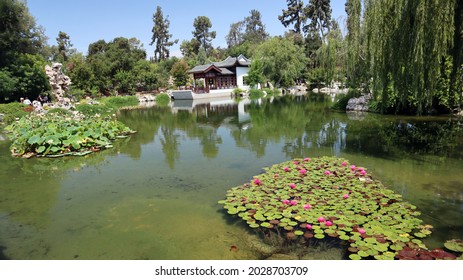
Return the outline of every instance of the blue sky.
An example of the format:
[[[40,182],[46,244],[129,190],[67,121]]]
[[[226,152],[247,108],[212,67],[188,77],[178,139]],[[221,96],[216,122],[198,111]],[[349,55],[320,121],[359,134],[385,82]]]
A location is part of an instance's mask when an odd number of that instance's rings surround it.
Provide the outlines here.
[[[49,38],[49,44],[56,44],[56,38],[60,30],[66,32],[70,37],[71,42],[77,50],[85,54],[89,44],[102,39],[108,42],[120,36],[128,38],[135,37],[140,40],[146,50],[149,57],[153,56],[153,46],[148,45],[151,41],[153,23],[152,18],[157,6],[161,6],[164,16],[168,16],[170,21],[170,31],[174,39],[179,39],[179,43],[171,47],[171,55],[178,55],[181,41],[191,39],[192,35],[194,18],[198,16],[208,16],[211,20],[212,26],[211,30],[217,31],[217,38],[212,42],[214,47],[226,47],[225,37],[228,33],[231,24],[244,19],[253,8],[260,11],[267,31],[271,36],[282,35],[286,30],[277,17],[282,13],[282,9],[286,9],[286,0],[201,0],[191,1],[169,0],[36,0],[28,0],[29,11],[36,19],[38,25],[45,27],[45,33]],[[333,18],[338,19],[342,23],[346,17],[344,9],[345,0],[332,0],[331,4],[333,12]]]

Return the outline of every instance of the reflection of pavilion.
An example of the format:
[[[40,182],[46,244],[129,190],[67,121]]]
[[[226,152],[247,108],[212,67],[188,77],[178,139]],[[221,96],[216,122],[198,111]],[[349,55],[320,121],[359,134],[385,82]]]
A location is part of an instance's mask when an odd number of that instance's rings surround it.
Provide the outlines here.
[[[249,121],[250,117],[249,113],[245,111],[245,106],[252,102],[248,99],[244,99],[239,101],[229,98],[211,98],[209,99],[201,99],[179,100],[174,100],[171,104],[173,113],[176,113],[181,110],[186,110],[192,113],[196,112],[197,115],[201,115],[207,117],[212,114],[227,112],[231,115],[238,116],[238,122],[241,123]]]

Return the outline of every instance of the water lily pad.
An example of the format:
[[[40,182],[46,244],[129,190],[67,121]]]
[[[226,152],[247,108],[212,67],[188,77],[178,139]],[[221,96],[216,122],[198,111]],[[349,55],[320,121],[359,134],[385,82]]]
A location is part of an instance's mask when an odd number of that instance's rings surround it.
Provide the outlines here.
[[[444,243],[445,248],[446,248],[449,250],[456,252],[463,252],[463,241],[458,239],[451,239],[453,240],[449,240]]]
[[[378,255],[382,258],[389,258],[405,248],[405,242],[412,250],[425,249],[424,243],[419,240],[429,235],[432,227],[422,224],[416,207],[404,201],[401,196],[393,192],[371,176],[360,176],[359,168],[352,172],[350,166],[343,166],[342,162],[347,160],[331,157],[319,157],[306,161],[298,159],[265,168],[266,173],[257,175],[249,182],[228,191],[225,199],[219,202],[228,213],[233,213],[245,221],[255,220],[262,227],[279,226],[269,232],[286,240],[287,234],[296,239],[301,235],[306,239],[314,237],[322,240],[328,236],[338,239],[339,244],[347,245],[370,256]],[[303,169],[307,170],[303,177],[298,172]],[[331,171],[329,177],[323,173],[327,170]],[[306,231],[307,225],[311,225],[311,231]],[[289,184],[294,184],[295,188],[290,188]],[[250,213],[248,209],[253,209],[254,213]],[[254,183],[259,178],[259,184]],[[295,160],[298,164],[294,165]]]
[[[305,238],[309,239],[314,237],[314,234],[313,234],[309,232],[305,232],[304,234],[304,238]]]
[[[366,251],[360,250],[362,251],[358,251],[357,253],[360,257],[365,258],[369,256],[369,253]]]
[[[318,239],[324,239],[325,237],[325,235],[323,234],[318,233],[320,234],[315,234],[314,237]]]
[[[349,257],[351,260],[360,260],[363,258],[357,254],[350,254]]]
[[[256,223],[252,223],[248,225],[252,228],[259,228],[260,226],[260,225]]]
[[[264,222],[259,225],[262,227],[269,228],[267,227],[271,226],[271,224],[267,222]]]

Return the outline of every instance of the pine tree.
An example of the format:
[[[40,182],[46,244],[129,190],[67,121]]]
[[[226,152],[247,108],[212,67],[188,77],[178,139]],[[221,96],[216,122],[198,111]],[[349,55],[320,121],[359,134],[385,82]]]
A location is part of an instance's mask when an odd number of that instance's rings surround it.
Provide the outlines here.
[[[57,38],[56,39],[58,45],[57,50],[58,52],[57,57],[58,61],[67,62],[70,55],[71,56],[74,52],[75,54],[76,50],[70,48],[74,45],[70,42],[70,37],[67,33],[60,31]]]
[[[209,18],[205,16],[199,16],[195,18],[193,25],[195,29],[192,33],[195,39],[200,43],[199,48],[203,47],[207,54],[209,54],[211,49],[212,49],[212,43],[211,45],[212,40],[216,38],[216,31],[209,31],[212,26],[212,24]]]
[[[309,4],[304,8],[305,17],[310,20],[309,24],[303,27],[303,31],[307,33],[316,31],[320,33],[322,38],[325,38],[325,35],[330,31],[331,15],[331,11],[330,0],[310,0]]]
[[[153,21],[154,25],[152,29],[153,36],[150,45],[155,44],[154,57],[154,61],[160,61],[166,59],[170,57],[169,47],[177,43],[178,43],[178,39],[171,41],[172,36],[169,32],[170,21],[166,18],[164,18],[162,10],[160,6],[157,6],[156,12],[153,16]]]
[[[265,25],[262,23],[261,14],[259,11],[254,9],[250,11],[250,15],[244,19],[245,25],[245,29],[244,40],[247,41],[256,43],[261,42],[268,38],[268,34],[265,30]]]
[[[287,0],[287,4],[288,10],[282,10],[282,15],[278,16],[279,21],[280,20],[284,27],[289,27],[292,23],[294,33],[299,34],[302,32],[302,28],[306,21],[306,18],[303,10],[304,4],[302,0]]]

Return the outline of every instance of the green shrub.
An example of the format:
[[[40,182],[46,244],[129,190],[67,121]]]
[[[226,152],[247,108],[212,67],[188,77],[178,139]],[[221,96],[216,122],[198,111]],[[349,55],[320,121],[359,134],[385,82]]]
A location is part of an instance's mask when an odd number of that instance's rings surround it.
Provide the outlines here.
[[[96,102],[78,104],[75,109],[85,115],[94,115],[98,114],[104,116],[110,115],[117,111],[120,108],[125,107],[134,106],[138,105],[138,100],[136,96],[117,96],[113,97],[106,97],[96,100]]]
[[[235,97],[240,97],[243,92],[245,92],[245,90],[239,88],[235,88],[232,93],[233,93]]]
[[[52,108],[47,111],[47,114],[54,114],[62,116],[71,116],[72,114],[69,110],[62,108]]]
[[[77,101],[81,101],[80,100],[84,99],[87,94],[84,90],[72,88],[71,89],[69,94]]]
[[[249,98],[252,99],[258,99],[263,97],[264,96],[264,92],[262,90],[256,89],[251,89],[250,91]]]
[[[349,99],[356,97],[359,95],[358,91],[350,89],[348,93],[346,94],[337,95],[337,99],[333,105],[332,104],[331,109],[336,110],[345,111],[348,103]]]
[[[156,96],[156,103],[161,106],[167,106],[169,103],[171,99],[169,95],[164,93],[161,93]]]
[[[4,104],[0,104],[0,114],[4,114],[3,121],[4,123],[9,124],[16,120],[17,118],[19,119],[24,116],[28,115],[30,112],[26,109],[28,109],[32,106],[25,105],[21,103],[17,102],[13,102],[13,103]]]
[[[87,116],[92,116],[97,114],[102,115],[107,115],[113,112],[113,109],[103,104],[99,104],[81,103],[83,104],[79,104],[76,106],[76,110],[83,114]]]
[[[118,108],[130,106],[137,106],[138,104],[138,100],[136,96],[117,96],[113,97],[108,97],[101,99],[101,102],[109,107],[117,109]]]
[[[266,92],[268,95],[273,96],[279,96],[281,93],[279,89],[275,88],[273,90],[269,88],[263,88],[262,90]]]

